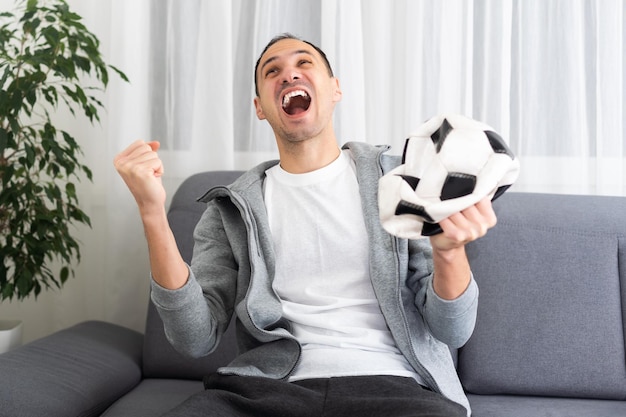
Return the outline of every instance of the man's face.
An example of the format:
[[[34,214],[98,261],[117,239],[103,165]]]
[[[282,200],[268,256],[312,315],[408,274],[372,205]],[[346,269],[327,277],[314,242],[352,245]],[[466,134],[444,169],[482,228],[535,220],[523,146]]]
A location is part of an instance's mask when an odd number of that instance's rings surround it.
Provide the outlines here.
[[[253,100],[259,120],[267,120],[272,127],[278,140],[297,142],[321,135],[328,129],[332,129],[332,115],[335,103],[339,101],[341,97],[338,80],[330,75],[323,59],[315,49],[304,42],[293,39],[284,39],[273,44],[261,57],[256,76],[260,95]]]

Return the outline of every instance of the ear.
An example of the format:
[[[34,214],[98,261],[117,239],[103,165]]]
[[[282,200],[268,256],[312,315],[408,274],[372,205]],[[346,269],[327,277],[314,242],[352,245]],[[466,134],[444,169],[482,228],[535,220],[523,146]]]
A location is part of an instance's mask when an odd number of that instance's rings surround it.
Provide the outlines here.
[[[334,77],[332,78],[334,81],[333,91],[334,89],[333,96],[333,100],[334,102],[338,102],[341,100],[342,96],[342,92],[340,86],[340,84],[338,78]]]
[[[254,104],[256,111],[257,118],[260,120],[265,120],[266,118],[261,105],[259,97],[258,96],[254,98]]]

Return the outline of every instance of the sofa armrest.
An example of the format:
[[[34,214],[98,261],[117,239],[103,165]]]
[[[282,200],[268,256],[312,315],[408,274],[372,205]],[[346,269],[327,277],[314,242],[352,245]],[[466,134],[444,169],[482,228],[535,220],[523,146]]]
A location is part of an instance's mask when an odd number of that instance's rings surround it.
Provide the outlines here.
[[[98,416],[111,404],[138,384],[141,379],[141,357],[143,337],[140,333],[117,325],[98,321],[87,321],[0,355],[0,416],[47,416],[51,417]]]

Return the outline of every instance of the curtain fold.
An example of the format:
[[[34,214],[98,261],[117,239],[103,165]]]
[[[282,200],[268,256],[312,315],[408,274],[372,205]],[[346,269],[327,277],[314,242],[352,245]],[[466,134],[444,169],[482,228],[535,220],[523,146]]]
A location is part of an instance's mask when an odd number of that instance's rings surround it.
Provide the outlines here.
[[[66,120],[85,152],[85,161],[94,171],[94,184],[82,183],[78,192],[95,227],[77,230],[85,253],[76,275],[62,291],[42,294],[38,300],[0,304],[0,317],[22,317],[27,341],[85,319],[103,319],[143,331],[149,278],[146,244],[134,201],[112,166],[113,156],[136,139],[161,140],[165,172],[164,184],[170,196],[183,179],[198,171],[225,169],[247,169],[260,162],[278,157],[273,134],[267,123],[257,120],[252,101],[254,93],[253,67],[263,46],[276,34],[290,32],[319,44],[327,53],[344,93],[333,120],[341,144],[350,140],[392,144],[392,152],[401,153],[406,136],[428,118],[442,112],[463,113],[492,125],[508,142],[521,161],[521,175],[513,190],[566,193],[626,195],[625,94],[626,71],[624,61],[626,9],[622,0],[397,0],[386,2],[375,0],[69,0],[70,7],[84,17],[86,25],[99,37],[106,60],[125,71],[131,80],[128,85],[113,77],[104,99],[107,109],[100,126],[92,127],[83,121]],[[0,0],[2,10],[10,10],[13,0]]]

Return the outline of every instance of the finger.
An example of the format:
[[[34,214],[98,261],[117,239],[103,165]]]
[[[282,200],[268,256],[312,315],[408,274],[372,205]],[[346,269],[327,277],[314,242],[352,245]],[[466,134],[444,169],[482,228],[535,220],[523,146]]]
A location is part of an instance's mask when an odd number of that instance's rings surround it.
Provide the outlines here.
[[[440,224],[446,236],[455,241],[460,243],[464,243],[473,240],[477,234],[475,226],[466,216],[463,212],[459,212],[452,215],[445,219]]]
[[[463,231],[457,227],[457,225],[449,217],[440,221],[439,224],[443,231],[443,233],[434,235],[430,237],[431,245],[435,248],[446,250],[459,247],[465,244],[466,237]]]
[[[476,239],[484,235],[488,229],[486,220],[484,219],[479,211],[474,205],[460,212],[456,213],[450,216],[442,222],[440,222],[440,225],[448,237],[459,243],[466,243]]]
[[[162,160],[159,157],[156,152],[149,152],[143,153],[128,161],[128,165],[130,169],[135,169],[137,173],[141,173],[152,174],[158,177],[164,173]]]
[[[130,159],[133,159],[145,156],[146,154],[151,155],[156,155],[156,150],[161,146],[156,142],[149,142],[141,141],[133,145],[131,151],[125,156]]]
[[[151,151],[147,152],[145,147],[149,148],[145,143],[142,147],[133,147],[133,149],[128,148],[124,154],[120,154],[115,158],[114,163],[117,170],[121,172],[130,171],[137,167],[139,167],[146,162],[153,159],[156,159],[156,154]]]
[[[136,140],[123,150],[115,157],[118,158],[124,158],[129,156],[137,151],[137,150],[146,145],[146,142],[142,140]]]
[[[463,210],[463,214],[472,221],[484,225],[488,229],[496,225],[497,221],[497,217],[493,209],[492,203],[489,198],[485,198],[473,206],[464,211]]]
[[[459,238],[463,238],[467,241],[471,241],[481,237],[487,233],[488,229],[494,226],[496,222],[496,216],[492,209],[489,201],[483,201],[473,206],[471,206],[459,213],[450,216],[450,219],[461,232]]]
[[[475,205],[478,210],[482,213],[487,213],[490,215],[495,215],[494,211],[493,210],[492,201],[488,196],[480,201]]]
[[[457,226],[452,221],[449,217],[440,221],[439,224],[445,236],[454,236],[456,233]]]
[[[140,140],[135,142],[118,155],[116,157],[114,161],[115,165],[119,168],[144,162],[149,160],[159,158],[156,152],[160,147],[159,142],[147,142]]]
[[[151,141],[146,143],[151,147],[152,151],[157,152],[160,147],[160,142],[156,141]]]
[[[114,165],[118,170],[124,166],[130,160],[131,160],[139,154],[142,154],[139,151],[143,146],[145,150],[146,143],[141,140],[137,140],[131,144],[115,156],[114,161]]]
[[[158,167],[154,170],[154,174],[156,177],[160,177],[163,175],[164,171],[162,161],[158,157],[159,163]],[[160,148],[160,142],[156,141],[151,141],[147,143],[155,154]]]

